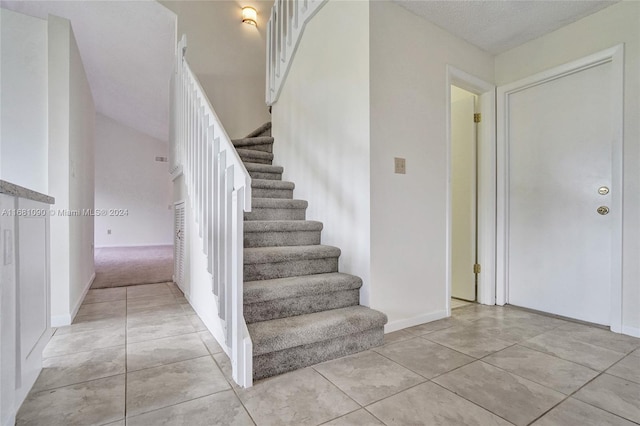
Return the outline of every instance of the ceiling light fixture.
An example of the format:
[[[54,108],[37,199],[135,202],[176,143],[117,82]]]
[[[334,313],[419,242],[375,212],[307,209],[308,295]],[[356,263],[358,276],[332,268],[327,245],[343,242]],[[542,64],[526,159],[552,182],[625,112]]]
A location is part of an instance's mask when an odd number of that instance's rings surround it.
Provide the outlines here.
[[[257,26],[257,14],[256,9],[252,7],[247,6],[242,8],[242,22],[250,25]]]

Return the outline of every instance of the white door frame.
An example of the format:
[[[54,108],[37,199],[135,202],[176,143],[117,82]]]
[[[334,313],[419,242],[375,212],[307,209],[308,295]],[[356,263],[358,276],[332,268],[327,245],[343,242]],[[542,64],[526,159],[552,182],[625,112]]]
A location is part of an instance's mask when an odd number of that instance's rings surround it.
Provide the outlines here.
[[[480,102],[480,110],[483,125],[479,127],[482,133],[478,135],[480,145],[477,150],[478,160],[478,206],[477,210],[478,220],[478,262],[481,266],[481,272],[478,276],[478,303],[495,305],[495,271],[496,242],[495,238],[496,198],[496,175],[495,102],[495,85],[489,83],[450,65],[446,67],[446,119],[447,161],[446,214],[446,300],[447,316],[450,316],[452,249],[451,239],[452,229],[452,220],[451,201],[452,197],[451,176],[451,84],[478,95]]]
[[[624,46],[621,44],[613,47],[498,88],[497,93],[497,252],[497,272],[496,303],[501,306],[509,302],[508,263],[508,247],[509,225],[508,197],[509,179],[508,171],[509,99],[510,95],[525,89],[557,79],[606,63],[611,63],[613,80],[612,85],[614,102],[612,106],[614,121],[613,125],[614,137],[612,143],[612,175],[611,210],[622,212],[623,170],[622,154],[623,144],[624,81],[623,77],[624,55]],[[621,332],[622,324],[622,214],[613,217],[611,297],[611,331]]]

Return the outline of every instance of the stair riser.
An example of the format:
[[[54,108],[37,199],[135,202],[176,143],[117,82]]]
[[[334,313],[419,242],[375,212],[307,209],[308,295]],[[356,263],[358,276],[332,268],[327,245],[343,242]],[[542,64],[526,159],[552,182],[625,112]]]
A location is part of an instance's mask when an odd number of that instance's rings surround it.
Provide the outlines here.
[[[253,144],[251,145],[243,145],[237,148],[243,149],[247,149],[259,151],[272,153],[273,151],[273,144]]]
[[[264,354],[253,357],[254,380],[261,379],[316,364],[322,362],[363,351],[383,344],[384,336],[384,327],[378,327],[366,331],[341,337],[283,350]]]
[[[338,257],[326,258],[303,260],[297,260],[273,263],[247,264],[244,265],[244,281],[262,280],[269,279],[308,275],[333,272],[338,272]]]
[[[240,157],[243,162],[249,162],[254,163],[271,165],[272,163],[272,159],[267,159],[252,157],[241,154],[240,153]]]
[[[244,305],[244,316],[247,323],[270,320],[274,319],[294,316],[357,305],[359,304],[359,289],[340,291],[307,296],[278,299],[260,303]]]
[[[272,136],[271,132],[271,128],[267,129],[269,130],[266,130],[259,134],[255,135],[255,137],[268,136]]]
[[[278,180],[282,180],[282,174],[278,173],[273,173],[255,172],[249,171],[249,173],[252,179],[257,179]]]
[[[256,188],[252,188],[252,197],[257,198],[270,198],[289,199],[293,198],[293,189],[274,189]]]
[[[251,212],[244,212],[244,220],[305,220],[306,214],[306,209],[282,209],[260,208],[253,207]]]
[[[318,245],[321,241],[321,231],[298,231],[296,232],[253,232],[249,233],[245,232],[244,237],[244,248],[261,247],[301,246],[306,245]]]

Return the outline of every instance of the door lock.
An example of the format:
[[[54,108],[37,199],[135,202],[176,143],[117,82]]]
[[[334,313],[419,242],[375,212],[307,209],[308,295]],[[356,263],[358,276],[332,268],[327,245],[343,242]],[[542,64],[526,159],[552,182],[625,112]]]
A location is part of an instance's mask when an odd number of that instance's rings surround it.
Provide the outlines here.
[[[598,193],[601,195],[607,195],[609,192],[609,188],[605,186],[603,186],[598,189]]]
[[[601,215],[607,215],[609,212],[610,211],[608,207],[604,206],[601,206],[597,208],[597,212]]]

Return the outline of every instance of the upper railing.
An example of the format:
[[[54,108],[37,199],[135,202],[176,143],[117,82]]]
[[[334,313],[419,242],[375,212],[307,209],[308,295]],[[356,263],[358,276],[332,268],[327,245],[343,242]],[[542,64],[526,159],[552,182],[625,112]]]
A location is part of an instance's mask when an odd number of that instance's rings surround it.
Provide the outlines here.
[[[266,102],[268,106],[276,102],[290,67],[296,50],[307,23],[328,0],[275,0],[267,27],[267,43],[266,50],[267,54],[266,69]]]
[[[216,297],[218,312],[222,325],[233,369],[233,378],[239,385],[247,387],[252,385],[252,344],[243,315],[243,211],[251,211],[251,178],[215,112],[199,81],[191,69],[184,56],[186,49],[186,38],[184,35],[178,45],[171,94],[171,174],[182,171],[191,209],[198,225],[197,231],[203,242],[203,251],[207,258],[207,271],[212,274],[212,291]],[[188,233],[195,236],[196,229]]]

